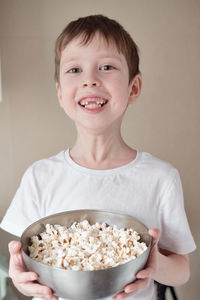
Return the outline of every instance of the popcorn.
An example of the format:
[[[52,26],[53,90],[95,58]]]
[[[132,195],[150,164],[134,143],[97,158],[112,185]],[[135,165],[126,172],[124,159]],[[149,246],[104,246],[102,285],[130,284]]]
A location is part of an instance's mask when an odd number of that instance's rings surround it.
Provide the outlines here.
[[[46,231],[41,233],[37,236],[31,237],[31,246],[28,247],[30,257],[39,262],[69,270],[99,270],[117,266],[133,260],[143,253],[148,248],[144,242],[139,242],[140,238],[139,234],[132,229],[119,228],[115,224],[113,227],[109,226],[105,223],[97,223],[92,225],[86,220],[79,223],[75,222],[68,228],[64,226],[46,224]]]

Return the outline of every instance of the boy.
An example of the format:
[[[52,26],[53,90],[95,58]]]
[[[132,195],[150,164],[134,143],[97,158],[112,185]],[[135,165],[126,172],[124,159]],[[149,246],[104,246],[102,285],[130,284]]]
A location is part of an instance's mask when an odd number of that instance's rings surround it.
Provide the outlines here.
[[[28,225],[42,217],[65,210],[82,209],[100,209],[117,210],[134,216],[150,228],[149,232],[152,236],[152,244],[150,256],[145,269],[138,272],[136,281],[126,286],[123,292],[113,295],[113,299],[151,299],[153,292],[153,280],[169,285],[182,285],[189,279],[189,260],[187,254],[195,249],[195,244],[190,231],[184,209],[181,184],[178,171],[169,164],[158,159],[147,153],[137,151],[128,146],[124,141],[120,132],[123,116],[128,105],[134,103],[140,95],[142,82],[139,70],[139,60],[137,47],[127,32],[115,21],[100,15],[96,15],[78,19],[70,23],[63,31],[56,41],[55,72],[56,88],[60,104],[68,116],[74,121],[77,131],[77,138],[73,147],[50,158],[41,160],[35,163],[26,171],[16,195],[1,224],[2,228],[14,234],[19,236]],[[36,299],[58,299],[49,288],[36,283],[37,274],[25,270],[20,250],[20,243],[14,241],[9,244],[10,256],[10,275],[16,287],[25,295],[37,297]],[[17,218],[18,223],[14,226],[13,217]]]

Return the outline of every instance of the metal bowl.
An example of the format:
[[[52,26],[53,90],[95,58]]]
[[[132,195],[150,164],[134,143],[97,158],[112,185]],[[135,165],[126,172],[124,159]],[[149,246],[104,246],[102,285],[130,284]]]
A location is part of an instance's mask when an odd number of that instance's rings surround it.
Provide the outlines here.
[[[35,272],[39,275],[39,282],[51,288],[58,297],[80,300],[84,300],[104,298],[113,295],[122,290],[125,285],[135,280],[135,274],[145,266],[149,254],[151,242],[151,237],[148,233],[148,229],[141,223],[131,216],[113,212],[112,211],[92,210],[73,210],[52,215],[41,219],[29,226],[23,233],[21,238],[23,259],[28,269]],[[97,222],[102,223],[104,222],[111,226],[116,225],[120,228],[132,228],[140,234],[141,240],[147,244],[147,250],[137,258],[124,264],[114,267],[101,270],[85,271],[79,271],[67,270],[56,267],[49,266],[38,262],[29,257],[28,252],[28,247],[30,244],[30,237],[31,237],[45,231],[45,224],[57,224],[69,227],[75,221],[80,222],[86,219],[93,225]]]

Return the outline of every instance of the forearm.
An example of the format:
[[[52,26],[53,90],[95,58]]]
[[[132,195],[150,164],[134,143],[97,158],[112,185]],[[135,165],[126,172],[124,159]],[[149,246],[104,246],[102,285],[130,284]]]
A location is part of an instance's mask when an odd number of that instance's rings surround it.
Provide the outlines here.
[[[179,255],[171,252],[167,250],[161,249],[158,250],[158,244],[160,233],[158,229],[150,229],[149,233],[152,237],[152,241],[151,248],[147,263],[145,268],[139,271],[136,275],[137,280],[125,286],[124,291],[117,294],[114,298],[120,297],[120,299],[127,298],[128,295],[132,295],[141,289],[145,288],[148,284],[150,278],[151,278],[162,284],[170,286],[177,286],[182,285],[188,281],[190,275],[189,260],[188,255]]]
[[[157,259],[157,270],[153,279],[160,283],[171,286],[177,286],[182,285],[188,281],[190,275],[189,260],[188,256],[186,255],[182,255],[174,254],[165,255],[159,252],[157,255],[158,255]]]

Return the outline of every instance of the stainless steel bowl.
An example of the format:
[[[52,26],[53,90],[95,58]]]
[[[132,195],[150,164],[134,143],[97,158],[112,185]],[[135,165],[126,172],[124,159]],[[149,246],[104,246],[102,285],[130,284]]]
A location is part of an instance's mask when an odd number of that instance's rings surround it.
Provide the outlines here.
[[[151,241],[151,237],[148,233],[148,229],[141,223],[131,216],[113,212],[112,211],[92,210],[74,210],[52,215],[41,219],[29,226],[23,233],[21,238],[23,258],[28,269],[35,272],[39,275],[39,282],[51,288],[57,296],[69,299],[83,300],[98,299],[107,297],[113,295],[122,290],[125,285],[135,280],[135,275],[139,270],[143,268],[146,263],[149,254]],[[80,222],[86,219],[92,224],[97,222],[101,223],[105,222],[109,225],[116,225],[119,227],[128,228],[132,228],[138,232],[141,237],[141,241],[144,241],[148,247],[146,251],[136,259],[116,267],[101,270],[85,271],[77,271],[67,270],[56,267],[49,266],[38,262],[29,257],[28,252],[28,247],[30,244],[30,237],[31,237],[45,231],[45,224],[57,224],[70,227],[74,221]]]

